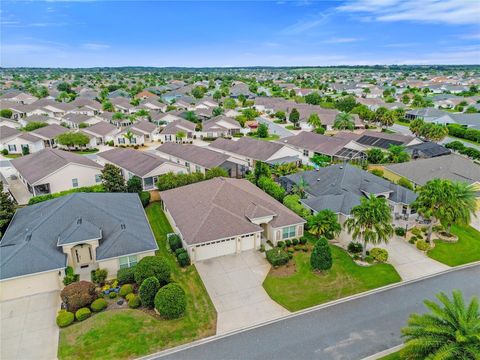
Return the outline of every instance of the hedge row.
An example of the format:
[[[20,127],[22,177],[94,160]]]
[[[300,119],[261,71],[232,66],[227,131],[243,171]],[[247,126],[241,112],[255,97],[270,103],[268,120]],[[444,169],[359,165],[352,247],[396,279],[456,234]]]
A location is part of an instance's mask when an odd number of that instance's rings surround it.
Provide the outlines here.
[[[449,131],[449,135],[456,137],[461,138],[480,143],[480,130],[469,128],[464,127],[460,125],[450,124],[452,125],[447,125]]]

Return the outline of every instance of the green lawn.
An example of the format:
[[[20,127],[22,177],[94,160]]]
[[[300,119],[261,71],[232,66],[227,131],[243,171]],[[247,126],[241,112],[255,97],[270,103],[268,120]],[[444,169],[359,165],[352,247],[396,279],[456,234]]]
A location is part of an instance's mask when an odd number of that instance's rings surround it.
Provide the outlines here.
[[[82,155],[87,154],[91,154],[96,153],[100,150],[96,149],[84,149],[86,150],[81,150],[71,151],[74,153]]]
[[[480,260],[480,232],[471,227],[452,226],[452,233],[458,236],[459,240],[455,243],[450,243],[439,240],[434,240],[435,246],[433,249],[428,251],[427,255],[431,258],[450,266],[456,266]]]
[[[269,136],[264,138],[263,138],[256,136],[248,136],[250,137],[259,140],[267,141],[271,141],[278,140],[280,138],[279,135],[273,134],[269,134]]]
[[[395,120],[395,123],[401,125],[408,127],[410,126],[410,123],[408,122],[403,121],[399,120]]]
[[[185,316],[176,320],[159,320],[139,310],[133,310],[127,309],[106,311],[96,315],[91,318],[61,330],[58,355],[60,359],[126,359],[140,356],[215,334],[216,320],[216,311],[194,266],[190,266],[182,270],[177,264],[175,257],[166,250],[166,234],[172,231],[159,203],[157,202],[149,205],[146,209],[147,215],[160,248],[157,255],[165,257],[171,266],[173,280],[178,283],[185,289],[187,296],[187,308]]]
[[[400,356],[400,351],[393,353],[379,359],[380,360],[401,360],[402,358]]]
[[[13,159],[18,158],[22,156],[22,154],[8,154],[6,155],[2,155],[6,158]]]
[[[300,252],[295,253],[293,260],[296,265],[296,273],[287,276],[275,275],[270,272],[264,282],[263,286],[272,299],[291,311],[296,311],[358,293],[401,281],[400,277],[391,264],[378,264],[368,267],[364,267],[357,265],[345,251],[335,246],[331,246],[333,259],[333,267],[326,274],[317,274],[312,271],[310,265],[310,253]]]

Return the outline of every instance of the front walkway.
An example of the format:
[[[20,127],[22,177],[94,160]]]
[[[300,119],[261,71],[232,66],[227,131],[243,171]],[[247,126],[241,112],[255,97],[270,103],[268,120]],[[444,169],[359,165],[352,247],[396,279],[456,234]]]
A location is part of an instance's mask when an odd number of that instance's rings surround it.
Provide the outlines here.
[[[213,302],[218,314],[217,321],[217,335],[223,333],[272,320],[290,313],[271,299],[265,291],[262,284],[271,267],[259,251],[247,251],[236,255],[224,256],[195,263],[198,271]]]
[[[59,329],[55,322],[56,316],[60,303],[59,293],[55,291],[7,301],[0,303],[0,346],[1,350],[0,357],[3,360],[51,360],[57,358],[57,352],[59,336]]]

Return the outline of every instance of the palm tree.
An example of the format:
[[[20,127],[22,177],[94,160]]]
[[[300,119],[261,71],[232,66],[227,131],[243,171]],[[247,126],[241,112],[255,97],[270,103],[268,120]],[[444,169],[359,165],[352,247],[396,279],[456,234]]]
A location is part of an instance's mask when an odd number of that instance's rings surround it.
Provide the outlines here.
[[[333,239],[340,234],[341,230],[341,225],[339,224],[337,215],[332,211],[328,209],[324,209],[308,219],[308,228],[311,233],[319,237],[325,236],[328,239]]]
[[[474,297],[468,306],[465,305],[462,295],[459,291],[453,291],[452,299],[442,292],[436,296],[443,306],[427,299],[424,303],[431,313],[421,315],[417,314],[410,315],[408,326],[402,329],[403,336],[406,340],[405,345],[400,354],[402,358],[414,360],[435,359],[453,360],[457,359],[472,360],[479,359],[480,349],[480,315],[478,298]]]
[[[131,145],[134,137],[134,134],[132,133],[130,129],[123,135],[124,139],[125,137],[129,142]]]
[[[385,198],[377,197],[371,195],[361,199],[361,203],[351,209],[351,218],[346,220],[345,225],[350,235],[351,232],[353,240],[359,239],[363,241],[363,248],[362,259],[365,259],[367,243],[374,244],[387,243],[393,234],[393,228],[391,224],[392,218],[391,211]]]
[[[314,113],[312,113],[309,117],[307,121],[308,124],[314,129],[316,129],[322,126],[321,120],[318,114]]]
[[[335,121],[333,125],[333,128],[339,130],[354,130],[355,126],[354,122],[350,114],[343,112],[341,113],[340,113],[336,116]]]

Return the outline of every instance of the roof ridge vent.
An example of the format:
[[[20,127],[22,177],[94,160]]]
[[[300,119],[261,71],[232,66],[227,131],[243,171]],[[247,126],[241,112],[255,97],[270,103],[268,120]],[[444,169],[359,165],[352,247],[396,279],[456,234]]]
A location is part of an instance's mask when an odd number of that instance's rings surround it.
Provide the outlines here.
[[[77,219],[77,224],[80,225],[82,224],[82,218],[81,217]]]

